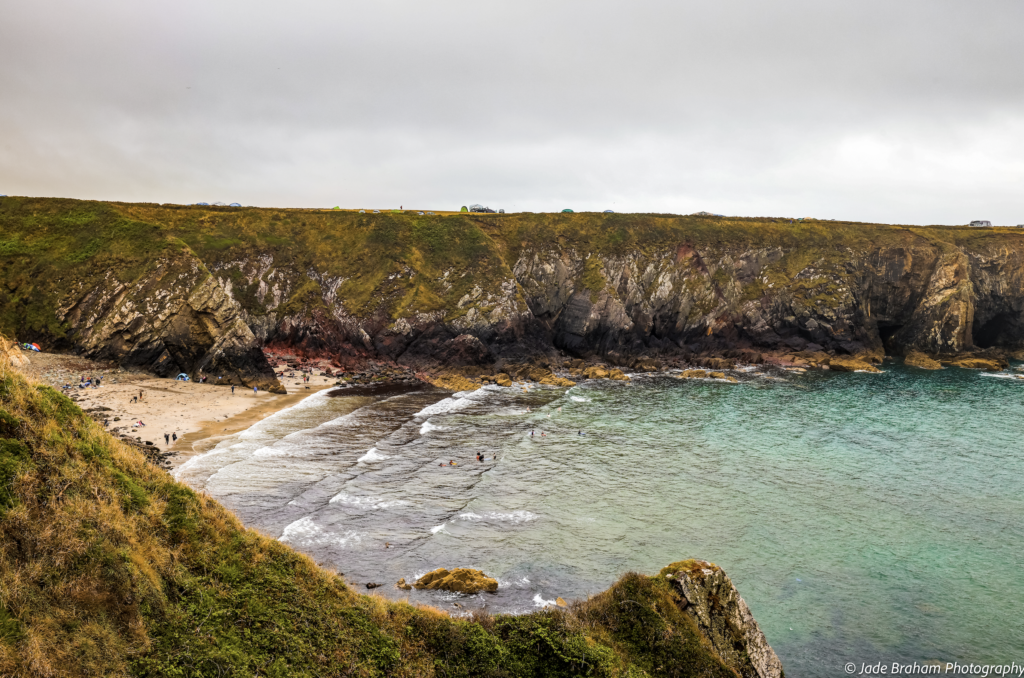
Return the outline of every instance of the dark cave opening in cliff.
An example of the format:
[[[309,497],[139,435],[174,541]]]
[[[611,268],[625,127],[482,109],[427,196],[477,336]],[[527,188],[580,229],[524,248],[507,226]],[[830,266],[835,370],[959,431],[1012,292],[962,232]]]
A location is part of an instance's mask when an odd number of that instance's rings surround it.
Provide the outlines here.
[[[974,344],[981,348],[986,348],[1009,345],[1019,343],[1022,335],[1022,325],[1020,315],[1015,313],[1003,313],[996,314],[983,322],[976,317],[972,327],[972,333]]]
[[[879,335],[884,347],[888,350],[890,349],[890,344],[892,337],[904,326],[901,324],[880,323],[878,325],[878,329]]]

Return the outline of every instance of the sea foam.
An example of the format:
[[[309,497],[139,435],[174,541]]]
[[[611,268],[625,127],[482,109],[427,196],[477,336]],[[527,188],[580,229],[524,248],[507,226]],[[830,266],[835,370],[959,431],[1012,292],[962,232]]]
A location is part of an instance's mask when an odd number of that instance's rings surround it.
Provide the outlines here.
[[[381,454],[376,447],[373,447],[363,455],[356,460],[359,462],[366,463],[370,463],[384,460],[389,458],[389,456]]]
[[[343,546],[360,542],[363,536],[359,533],[354,531],[347,531],[341,534],[329,532],[315,523],[311,516],[307,516],[292,523],[285,527],[281,536],[278,541],[299,546],[319,546],[334,545]]]

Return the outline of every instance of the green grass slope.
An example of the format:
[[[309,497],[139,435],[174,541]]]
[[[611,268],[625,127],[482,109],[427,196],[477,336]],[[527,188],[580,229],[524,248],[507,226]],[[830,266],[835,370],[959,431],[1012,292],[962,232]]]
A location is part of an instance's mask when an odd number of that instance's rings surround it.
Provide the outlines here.
[[[218,503],[189,489],[104,432],[67,398],[51,388],[30,382],[9,367],[8,343],[0,338],[0,675],[54,676],[735,676],[709,648],[662,576],[626,575],[607,592],[566,609],[526,615],[454,619],[439,611],[352,592],[339,577],[286,546],[246,528]]]

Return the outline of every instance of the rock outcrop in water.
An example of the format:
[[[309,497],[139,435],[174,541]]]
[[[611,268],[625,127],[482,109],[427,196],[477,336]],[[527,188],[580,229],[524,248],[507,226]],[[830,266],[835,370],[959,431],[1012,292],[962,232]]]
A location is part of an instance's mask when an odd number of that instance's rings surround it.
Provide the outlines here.
[[[621,365],[662,354],[700,355],[712,360],[750,359],[761,351],[854,356],[874,362],[885,352],[965,355],[984,349],[1024,349],[1024,234],[1015,230],[930,227],[696,216],[601,214],[359,214],[354,212],[139,205],[4,197],[0,203],[0,284],[0,328],[22,339],[166,372],[203,370],[274,388],[274,380],[257,349],[270,345],[353,360],[381,357],[409,364],[482,365],[522,362],[558,351]]]
[[[474,594],[483,591],[492,593],[498,590],[498,582],[493,578],[489,577],[479,570],[464,568],[456,568],[450,571],[444,568],[439,568],[420,577],[413,585],[416,589],[441,590],[466,594]]]

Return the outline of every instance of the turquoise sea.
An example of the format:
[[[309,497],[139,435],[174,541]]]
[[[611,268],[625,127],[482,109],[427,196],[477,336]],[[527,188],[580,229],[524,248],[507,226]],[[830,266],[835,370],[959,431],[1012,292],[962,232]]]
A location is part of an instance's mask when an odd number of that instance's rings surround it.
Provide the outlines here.
[[[178,467],[177,477],[215,496],[253,526],[312,555],[356,584],[381,583],[376,592],[445,606],[519,612],[602,591],[626,570],[652,573],[674,561],[696,556],[723,566],[744,597],[791,678],[841,675],[846,662],[945,661],[1024,664],[1024,379],[957,369],[928,372],[887,363],[882,374],[787,373],[773,368],[734,372],[740,384],[635,375],[631,383],[590,381],[573,388],[487,389],[453,396],[433,389],[356,395],[356,390],[318,393]],[[499,579],[499,594],[467,597],[437,592],[400,592],[391,585],[441,567],[476,567]]]

